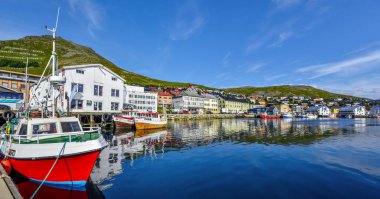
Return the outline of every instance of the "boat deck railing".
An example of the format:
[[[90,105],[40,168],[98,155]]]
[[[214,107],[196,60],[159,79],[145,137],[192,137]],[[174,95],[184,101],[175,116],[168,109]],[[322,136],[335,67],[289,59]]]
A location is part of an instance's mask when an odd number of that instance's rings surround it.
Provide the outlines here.
[[[71,142],[83,142],[98,139],[101,135],[101,128],[99,127],[83,127],[83,131],[78,132],[56,133],[45,134],[25,135],[5,135],[5,139],[14,143],[23,144],[45,144],[50,143]]]

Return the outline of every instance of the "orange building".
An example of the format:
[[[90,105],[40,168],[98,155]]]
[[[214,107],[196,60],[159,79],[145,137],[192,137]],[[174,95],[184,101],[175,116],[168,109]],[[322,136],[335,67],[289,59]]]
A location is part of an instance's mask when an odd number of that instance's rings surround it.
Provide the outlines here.
[[[23,93],[25,97],[23,97],[27,100],[29,100],[29,96],[25,96],[26,91],[28,90],[27,95],[29,95],[29,89],[32,84],[37,83],[40,78],[40,76],[34,75],[28,75],[28,81],[26,86],[25,83],[25,73],[15,72],[14,71],[0,70],[0,85],[6,88],[10,89],[14,91]]]
[[[170,93],[166,92],[158,92],[158,106],[161,107],[166,107],[171,106],[172,102],[172,95]]]

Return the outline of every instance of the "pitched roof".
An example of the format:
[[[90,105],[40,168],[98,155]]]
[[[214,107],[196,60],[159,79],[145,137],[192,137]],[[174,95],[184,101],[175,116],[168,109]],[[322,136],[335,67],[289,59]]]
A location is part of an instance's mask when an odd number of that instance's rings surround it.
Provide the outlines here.
[[[60,69],[58,70],[60,71],[64,69],[75,69],[91,67],[98,67],[107,71],[118,78],[125,82],[126,80],[124,79],[120,76],[115,73],[107,67],[102,65],[103,64],[81,64],[83,65],[78,65],[64,66]]]
[[[158,96],[171,96],[173,95],[167,92],[158,92]]]
[[[348,106],[346,107],[342,107],[338,110],[341,111],[352,111],[356,109],[357,108],[363,107],[361,106]]]
[[[248,105],[248,102],[244,99],[238,99],[233,97],[223,96],[220,95],[219,97],[226,101],[231,101],[243,103],[247,103]]]
[[[204,98],[203,96],[198,94],[198,93],[191,90],[184,90],[186,91],[182,91],[179,96],[186,96],[195,97]]]

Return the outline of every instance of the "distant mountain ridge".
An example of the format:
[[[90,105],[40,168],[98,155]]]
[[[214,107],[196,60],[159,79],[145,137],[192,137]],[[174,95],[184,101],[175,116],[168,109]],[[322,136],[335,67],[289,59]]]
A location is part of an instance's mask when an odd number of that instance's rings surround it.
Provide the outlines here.
[[[27,36],[17,40],[10,40],[0,41],[0,69],[22,72],[25,70],[22,66],[22,62],[25,62],[25,57],[29,57],[29,62],[34,64],[28,69],[29,73],[39,75],[41,74],[51,54],[51,36],[44,35],[46,36]],[[57,42],[57,49],[59,66],[95,63],[99,63],[107,67],[125,79],[127,84],[137,84],[143,86],[153,86],[162,87],[166,86],[171,87],[186,87],[193,83],[172,82],[160,80],[148,77],[127,71],[117,66],[110,61],[98,54],[91,48],[58,37]],[[308,86],[297,85],[295,86],[284,85],[283,86],[251,87],[228,88],[223,90],[239,94],[250,95],[265,95],[288,96],[292,95],[316,97],[330,98],[335,97],[347,97],[352,98],[352,96],[336,94]],[[216,89],[208,86],[192,84],[204,89]]]
[[[263,96],[307,96],[315,98],[359,98],[353,96],[341,94],[332,93],[327,91],[315,88],[311,86],[305,85],[282,85],[278,86],[256,87],[247,86],[243,87],[230,88],[224,89],[228,92],[229,92],[246,95]]]

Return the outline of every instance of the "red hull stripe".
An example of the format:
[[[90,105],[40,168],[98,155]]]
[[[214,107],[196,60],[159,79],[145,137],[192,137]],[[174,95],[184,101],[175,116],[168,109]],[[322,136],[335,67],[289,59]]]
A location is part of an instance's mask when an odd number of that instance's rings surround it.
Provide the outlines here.
[[[96,160],[101,150],[91,152],[78,155],[68,156],[60,158],[52,171],[46,181],[51,182],[71,182],[78,182],[82,181],[87,182]],[[36,160],[30,159],[15,159],[9,158],[11,162],[13,168],[18,172],[28,178],[37,181],[41,181],[45,178],[47,174],[54,162],[56,158],[40,159]]]

